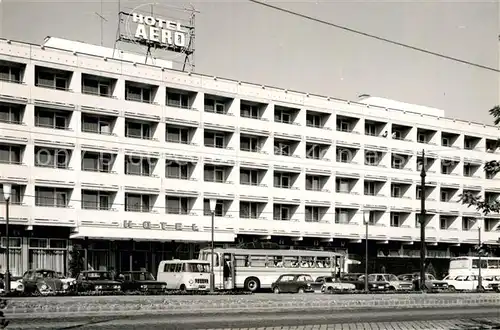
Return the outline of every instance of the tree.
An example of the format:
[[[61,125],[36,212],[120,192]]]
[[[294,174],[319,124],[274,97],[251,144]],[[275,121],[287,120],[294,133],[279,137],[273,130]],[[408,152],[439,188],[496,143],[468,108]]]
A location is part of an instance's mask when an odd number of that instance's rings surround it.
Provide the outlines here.
[[[427,265],[426,269],[426,273],[433,275],[435,278],[436,274],[435,270],[432,263],[433,262],[431,262]]]
[[[70,252],[70,258],[68,267],[70,273],[70,277],[75,278],[77,277],[80,272],[84,269],[84,259],[79,250],[75,247],[73,247],[73,248]]]
[[[471,192],[465,192],[459,196],[462,204],[465,204],[469,207],[474,207],[485,215],[492,213],[500,213],[500,201],[488,201],[480,198],[476,196]],[[484,170],[487,175],[494,175],[500,171],[500,161],[495,160],[484,163]],[[489,110],[490,115],[494,116],[494,124],[499,126],[500,122],[500,106],[496,106]],[[498,146],[500,143],[500,138],[497,142]]]

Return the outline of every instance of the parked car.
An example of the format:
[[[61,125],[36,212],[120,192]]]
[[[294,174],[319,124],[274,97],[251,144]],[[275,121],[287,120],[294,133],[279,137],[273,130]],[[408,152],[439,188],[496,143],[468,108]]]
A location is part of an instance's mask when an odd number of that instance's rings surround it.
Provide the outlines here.
[[[154,277],[150,272],[142,271],[127,271],[120,274],[117,279],[121,283],[123,292],[132,291],[137,291],[146,293],[164,293],[167,288],[167,283],[165,282],[156,281]]]
[[[488,290],[492,290],[496,292],[500,292],[500,276],[486,276],[482,277],[482,284],[485,290],[490,291]]]
[[[325,277],[318,277],[312,286],[315,288],[315,284],[320,284],[320,291],[323,293],[333,293],[340,292],[353,291],[357,288],[354,284],[350,283],[346,283],[342,282],[339,278],[336,278],[332,276],[327,276]]]
[[[311,276],[307,274],[282,274],[276,281],[271,284],[271,287],[274,293],[297,293],[314,292],[311,283],[314,282]]]
[[[393,274],[370,274],[370,276],[376,277],[376,281],[384,281],[389,283],[389,287],[388,290],[391,291],[411,291],[413,288],[413,283],[410,281],[403,281],[399,279]]]
[[[345,283],[350,283],[356,286],[356,290],[365,290],[365,275],[361,273],[348,273],[341,276],[341,281]],[[388,291],[390,286],[388,282],[384,280],[378,281],[376,276],[368,275],[368,291]]]
[[[448,290],[448,286],[447,282],[442,280],[438,280],[431,274],[425,274],[426,277],[425,282],[425,286],[427,291],[435,292],[446,291]],[[420,290],[420,273],[411,273],[409,274],[403,274],[398,276],[398,279],[402,281],[409,281],[413,283],[413,290],[417,291]]]
[[[448,275],[442,280],[446,282],[450,291],[474,291],[479,289],[479,281],[477,275],[458,275],[452,276]],[[482,285],[483,289],[487,291],[498,290],[498,281],[493,277],[484,276],[486,277],[482,277]]]
[[[69,293],[69,285],[63,282],[55,271],[46,269],[39,269],[35,270],[29,270],[23,275],[22,282],[24,289],[24,294],[44,295],[48,295],[65,294]]]
[[[76,280],[76,288],[78,292],[84,292],[107,293],[116,293],[121,292],[122,287],[121,283],[113,279],[113,274],[108,271],[84,271],[79,274]]]

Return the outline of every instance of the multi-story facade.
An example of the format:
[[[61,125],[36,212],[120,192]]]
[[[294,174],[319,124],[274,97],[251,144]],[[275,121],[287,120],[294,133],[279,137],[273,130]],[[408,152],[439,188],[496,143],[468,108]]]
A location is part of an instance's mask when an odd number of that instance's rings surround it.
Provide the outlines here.
[[[154,268],[161,259],[179,256],[191,257],[197,244],[206,244],[211,238],[209,199],[216,199],[215,238],[217,244],[237,244],[259,240],[270,240],[281,245],[319,247],[360,252],[365,234],[364,217],[369,223],[370,253],[381,258],[418,256],[420,194],[426,194],[427,208],[426,230],[429,257],[438,258],[470,254],[480,231],[486,244],[498,244],[499,215],[486,216],[456,202],[463,191],[471,191],[490,200],[500,197],[499,178],[484,176],[483,163],[500,156],[497,150],[498,128],[446,118],[442,111],[411,106],[401,110],[366,104],[381,100],[370,98],[354,102],[185,72],[74,51],[0,39],[0,181],[14,185],[10,209],[11,267],[16,275],[29,268],[44,266],[66,272],[68,248],[75,243],[84,248],[90,267]],[[422,150],[425,150],[426,190],[421,192],[419,166],[422,162]],[[0,205],[0,221],[5,222],[5,204]]]

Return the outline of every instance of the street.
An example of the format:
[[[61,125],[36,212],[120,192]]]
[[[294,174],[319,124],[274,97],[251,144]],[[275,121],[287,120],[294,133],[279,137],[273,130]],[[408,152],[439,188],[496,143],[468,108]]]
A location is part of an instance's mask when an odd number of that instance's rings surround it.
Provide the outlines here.
[[[198,313],[194,311],[190,314],[160,316],[143,315],[125,316],[112,318],[108,317],[89,317],[71,318],[63,317],[57,321],[53,320],[49,321],[41,319],[21,320],[12,319],[8,329],[122,329],[126,330],[139,329],[244,329],[254,328],[267,329],[380,329],[448,329],[452,330],[473,329],[500,329],[500,313],[498,307],[474,307],[470,308],[409,309],[391,310],[349,311],[343,312],[321,311],[304,314],[294,312],[288,313],[264,312],[251,312],[225,315],[223,311],[216,313]],[[480,322],[489,326],[478,327]]]

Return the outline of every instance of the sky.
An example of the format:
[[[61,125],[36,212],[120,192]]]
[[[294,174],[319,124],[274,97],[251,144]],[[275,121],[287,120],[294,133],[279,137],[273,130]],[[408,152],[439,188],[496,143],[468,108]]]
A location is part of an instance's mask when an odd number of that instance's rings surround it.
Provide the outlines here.
[[[425,54],[282,13],[244,0],[206,1],[190,2],[200,12],[196,14],[195,72],[233,79],[344,99],[356,100],[359,94],[367,94],[442,109],[450,117],[488,124],[493,122],[487,111],[499,103],[499,73]],[[375,0],[353,1],[319,0],[283,1],[263,0],[268,3],[334,23],[407,44],[499,69],[499,4],[495,1],[459,1],[445,0],[439,1]],[[118,25],[118,0],[45,1],[41,0],[0,0],[0,37],[41,44],[47,35],[97,44],[101,44],[101,31],[104,46],[113,47]],[[189,2],[178,0],[163,0],[154,7],[155,16],[184,18],[187,14],[175,9],[189,6]],[[138,5],[155,3],[151,1],[133,1],[121,0],[121,10],[130,10]],[[107,21],[101,20],[97,14],[101,14]],[[165,54],[164,58],[171,59],[171,54]]]

